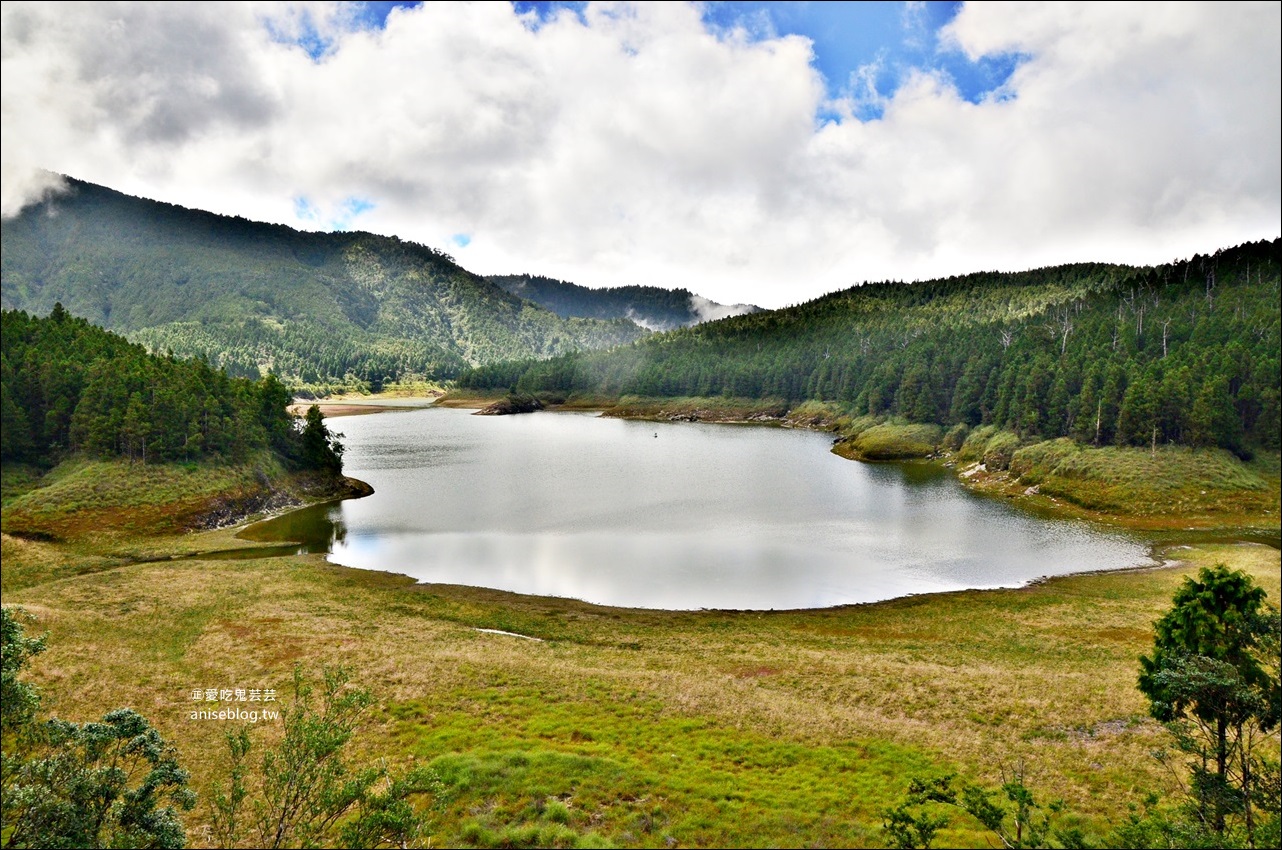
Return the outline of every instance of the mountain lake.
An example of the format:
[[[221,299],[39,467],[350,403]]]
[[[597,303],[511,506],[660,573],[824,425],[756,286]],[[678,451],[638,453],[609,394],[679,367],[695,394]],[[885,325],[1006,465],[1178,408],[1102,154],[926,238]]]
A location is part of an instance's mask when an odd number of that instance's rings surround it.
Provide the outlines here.
[[[475,416],[468,410],[428,408],[327,420],[331,430],[343,433],[345,472],[374,486],[374,496],[313,506],[250,526],[241,536],[260,541],[298,541],[297,551],[324,551],[335,564],[407,574],[420,582],[476,586],[529,594],[574,598],[602,605],[673,610],[817,608],[968,588],[1014,587],[1045,576],[1153,564],[1141,539],[1079,521],[1045,517],[966,490],[951,471],[930,463],[864,464],[831,454],[829,434],[767,426],[630,421],[583,413],[547,412],[509,416]]]

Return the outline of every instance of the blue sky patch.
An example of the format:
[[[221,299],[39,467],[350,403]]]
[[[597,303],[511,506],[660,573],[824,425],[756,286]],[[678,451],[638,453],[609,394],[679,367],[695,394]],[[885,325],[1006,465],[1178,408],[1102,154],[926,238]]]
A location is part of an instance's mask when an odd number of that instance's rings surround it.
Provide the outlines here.
[[[584,21],[584,11],[588,2],[571,2],[567,0],[516,0],[512,5],[517,14],[523,16],[530,16],[527,24],[531,30],[536,31],[545,23],[554,17],[557,12],[563,9],[571,10],[580,21]]]
[[[291,31],[269,18],[263,20],[264,25],[273,41],[280,44],[294,45],[302,48],[313,61],[319,61],[333,47],[333,40],[321,35],[309,10],[304,9],[301,13],[297,32]]]
[[[464,248],[468,246],[472,240],[472,238],[469,234],[463,233],[455,233],[450,238],[451,243],[457,247]]]
[[[312,203],[310,199],[304,196],[296,196],[293,198],[294,214],[299,220],[311,222],[316,222],[319,218],[319,209]]]
[[[273,41],[283,44],[291,44],[302,48],[313,61],[319,62],[335,48],[336,36],[321,33],[310,10],[305,8],[300,11],[296,32],[267,17],[262,20]],[[341,19],[348,31],[365,31],[385,28],[387,19],[393,10],[399,8],[414,8],[422,5],[419,1],[397,0],[388,3],[381,0],[377,2],[353,2],[342,5],[343,15]]]
[[[300,195],[293,198],[294,212],[297,219],[323,230],[338,231],[350,230],[353,221],[361,215],[375,208],[376,204],[369,199],[356,196],[349,196],[340,201],[329,215],[325,214],[320,207],[307,196]]]
[[[354,6],[359,7],[354,16],[357,23],[364,29],[385,29],[387,18],[394,9],[401,8],[415,8],[423,4],[417,0],[395,0],[391,2],[380,0],[376,2],[364,2],[351,4]]]
[[[785,35],[802,35],[812,40],[815,66],[825,78],[830,97],[849,97],[855,101],[855,117],[865,121],[881,117],[883,101],[893,96],[914,70],[945,75],[964,99],[975,104],[993,96],[1003,99],[1002,88],[1025,57],[1014,53],[981,58],[973,63],[961,51],[941,49],[938,32],[955,18],[962,5],[958,2],[829,2],[710,2],[705,8],[704,20],[715,30],[745,29],[752,37],[761,39]]]
[[[361,215],[375,208],[375,203],[369,199],[355,196],[349,196],[340,202],[331,221],[331,226],[336,230],[348,230],[355,219]]]

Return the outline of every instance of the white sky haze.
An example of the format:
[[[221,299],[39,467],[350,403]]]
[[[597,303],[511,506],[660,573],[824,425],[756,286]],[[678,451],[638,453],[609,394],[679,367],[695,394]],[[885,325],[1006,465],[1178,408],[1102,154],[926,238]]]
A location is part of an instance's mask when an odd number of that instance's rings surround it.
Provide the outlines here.
[[[472,272],[544,274],[590,286],[637,284],[683,286],[717,301],[783,306],[867,280],[912,280],[985,269],[1013,270],[1071,261],[1164,262],[1282,233],[1282,3],[1014,3],[978,4],[558,3],[4,3],[2,7],[2,212],[10,216],[48,189],[48,172],[64,173],[144,197],[308,229],[358,229],[401,236],[446,250]]]

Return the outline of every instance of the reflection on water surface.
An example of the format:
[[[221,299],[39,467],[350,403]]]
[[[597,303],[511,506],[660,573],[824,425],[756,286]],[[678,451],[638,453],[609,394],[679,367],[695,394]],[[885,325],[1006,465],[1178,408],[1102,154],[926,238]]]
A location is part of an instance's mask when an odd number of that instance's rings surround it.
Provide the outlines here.
[[[823,607],[929,592],[1022,584],[1040,576],[1138,565],[1149,561],[1141,541],[1076,522],[1046,519],[967,492],[945,471],[929,465],[866,465],[844,460],[828,452],[830,438],[822,434],[764,427],[634,422],[563,413],[481,418],[460,410],[429,410],[343,419],[346,473],[374,485],[372,497],[307,508],[250,528],[245,535],[257,540],[298,541],[306,551],[326,551],[336,564],[408,574],[421,581],[489,587],[530,594],[566,596],[606,605],[671,609],[769,609]]]

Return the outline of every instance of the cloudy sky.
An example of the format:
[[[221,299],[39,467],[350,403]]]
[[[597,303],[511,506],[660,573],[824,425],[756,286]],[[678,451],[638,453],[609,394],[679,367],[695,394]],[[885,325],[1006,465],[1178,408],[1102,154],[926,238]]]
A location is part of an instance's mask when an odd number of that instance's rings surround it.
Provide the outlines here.
[[[535,272],[592,286],[636,284],[684,286],[719,301],[781,306],[867,280],[912,280],[983,269],[1020,269],[1080,259],[1156,263],[1282,234],[1282,4],[971,3],[62,3],[6,2],[2,4],[3,213],[9,216],[48,189],[48,170],[174,203],[310,229],[358,229],[393,234],[444,249],[477,273]]]

